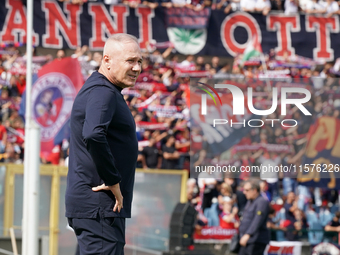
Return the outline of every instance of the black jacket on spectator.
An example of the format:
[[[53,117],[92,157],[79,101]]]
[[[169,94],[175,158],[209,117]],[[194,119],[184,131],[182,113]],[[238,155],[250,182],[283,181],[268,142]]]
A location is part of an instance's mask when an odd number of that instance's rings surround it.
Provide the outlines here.
[[[270,240],[270,232],[268,229],[266,224],[268,220],[269,208],[269,202],[260,195],[252,201],[249,199],[243,211],[241,223],[239,228],[239,232],[241,237],[245,234],[249,234],[250,236],[249,240],[248,240],[247,244],[257,243],[261,243],[268,244]]]
[[[66,217],[73,218],[96,218],[99,210],[104,211],[104,217],[120,217],[127,218],[131,217],[132,190],[133,192],[135,169],[138,150],[138,146],[135,123],[130,111],[121,93],[121,88],[115,86],[110,82],[100,73],[94,72],[88,79],[77,95],[73,105],[70,122],[71,131],[70,142],[69,168],[67,180],[67,185],[65,198],[66,206]],[[113,185],[119,182],[123,198],[123,207],[120,212],[113,212],[113,207],[115,203],[115,198],[111,191],[102,191],[94,192],[91,188],[102,184]]]

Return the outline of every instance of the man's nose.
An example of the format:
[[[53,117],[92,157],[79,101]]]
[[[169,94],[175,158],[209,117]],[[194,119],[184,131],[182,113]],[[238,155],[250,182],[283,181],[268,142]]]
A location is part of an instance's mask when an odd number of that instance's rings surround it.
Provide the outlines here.
[[[140,72],[141,70],[141,64],[138,62],[136,62],[133,67],[133,71]]]

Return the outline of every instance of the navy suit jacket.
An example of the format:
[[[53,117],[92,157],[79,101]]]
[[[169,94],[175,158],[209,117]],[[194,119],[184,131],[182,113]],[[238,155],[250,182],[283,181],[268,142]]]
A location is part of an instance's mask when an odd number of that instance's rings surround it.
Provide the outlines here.
[[[83,86],[76,97],[73,105],[70,122],[71,133],[70,140],[69,168],[67,179],[67,185],[65,198],[66,208],[66,217],[73,218],[96,218],[100,209],[103,212],[105,217],[122,217],[127,218],[131,217],[131,207],[136,163],[138,151],[138,144],[136,134],[135,122],[121,92],[121,88],[114,85],[103,75],[98,72],[94,72],[88,79]],[[119,183],[123,197],[123,207],[120,213],[112,211],[115,203],[115,199],[111,191],[92,191],[92,187],[103,184],[112,185]]]
[[[270,240],[270,232],[267,227],[268,216],[269,212],[269,202],[260,195],[253,200],[248,200],[248,201],[243,211],[241,223],[239,228],[239,232],[241,237],[245,234],[249,234],[250,236],[249,240],[248,240],[247,244],[257,243],[261,243],[268,244]]]

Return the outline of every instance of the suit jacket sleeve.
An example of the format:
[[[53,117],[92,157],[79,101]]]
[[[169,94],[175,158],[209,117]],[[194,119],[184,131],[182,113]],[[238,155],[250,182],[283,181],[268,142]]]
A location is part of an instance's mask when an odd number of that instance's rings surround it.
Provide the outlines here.
[[[114,163],[114,158],[112,154],[106,137],[107,135],[107,131],[111,122],[116,109],[116,95],[114,91],[105,86],[95,86],[90,93],[86,105],[86,114],[83,127],[83,138],[87,148],[93,160],[99,175],[106,185],[110,186],[120,182],[121,180],[121,176]]]
[[[254,218],[251,224],[245,233],[246,234],[250,234],[248,235],[252,236],[258,232],[260,228],[263,224],[266,224],[266,221],[269,209],[268,207],[268,203],[266,200],[262,199],[257,199],[259,200],[255,201],[256,204],[255,211],[256,209]]]

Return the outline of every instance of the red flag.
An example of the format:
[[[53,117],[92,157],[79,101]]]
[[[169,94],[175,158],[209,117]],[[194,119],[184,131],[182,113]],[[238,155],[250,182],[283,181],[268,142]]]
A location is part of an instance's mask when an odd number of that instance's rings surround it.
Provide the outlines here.
[[[47,159],[55,145],[61,142],[64,137],[68,132],[64,130],[69,128],[64,124],[67,124],[71,113],[73,102],[77,93],[82,86],[84,81],[81,72],[80,64],[77,59],[69,58],[65,58],[61,60],[55,60],[41,68],[38,73],[38,77],[32,88],[32,116],[39,125],[41,130],[41,157]]]

